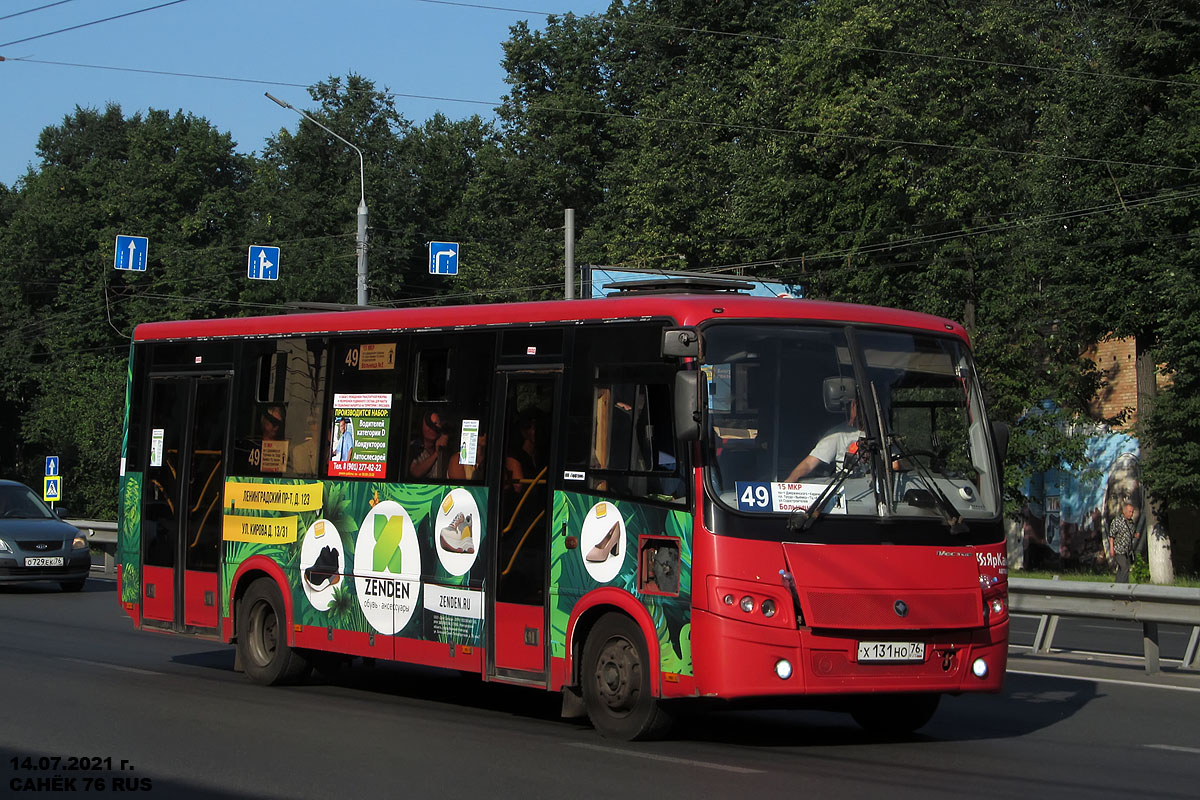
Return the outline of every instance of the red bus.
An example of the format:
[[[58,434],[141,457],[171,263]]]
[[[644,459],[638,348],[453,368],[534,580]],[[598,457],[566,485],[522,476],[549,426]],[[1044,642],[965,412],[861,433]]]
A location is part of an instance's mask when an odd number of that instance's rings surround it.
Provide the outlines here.
[[[988,424],[964,328],[924,314],[845,304],[745,296],[734,282],[639,282],[606,299],[394,310],[382,309],[142,324],[134,331],[129,365],[119,547],[120,603],[138,627],[236,642],[237,666],[258,683],[288,682],[353,658],[393,660],[477,673],[485,680],[562,692],[564,715],[587,715],[602,735],[633,740],[663,734],[674,709],[689,697],[843,708],[867,729],[910,732],[929,720],[942,694],[999,691],[1004,676],[1009,623],[999,464],[1007,433]]]

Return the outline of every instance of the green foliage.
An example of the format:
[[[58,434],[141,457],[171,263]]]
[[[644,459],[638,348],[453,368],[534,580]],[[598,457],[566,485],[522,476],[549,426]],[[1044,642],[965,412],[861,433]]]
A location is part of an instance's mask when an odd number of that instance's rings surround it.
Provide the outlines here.
[[[1144,556],[1139,556],[1133,561],[1130,567],[1129,583],[1148,584],[1152,583],[1149,562]]]

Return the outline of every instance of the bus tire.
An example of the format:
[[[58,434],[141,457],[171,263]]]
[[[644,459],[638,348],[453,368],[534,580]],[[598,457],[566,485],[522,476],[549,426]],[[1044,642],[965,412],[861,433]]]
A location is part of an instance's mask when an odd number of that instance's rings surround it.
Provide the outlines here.
[[[604,737],[628,741],[661,738],[670,726],[671,718],[653,694],[650,682],[650,668],[647,647],[639,627],[627,616],[617,613],[609,613],[599,619],[588,635],[583,652],[581,675],[582,693],[588,716],[596,730]]]
[[[929,722],[939,705],[940,695],[935,693],[866,696],[857,701],[851,710],[851,716],[865,730],[873,734],[888,736],[901,736],[911,734]]]
[[[237,652],[245,674],[255,682],[266,686],[294,682],[303,678],[311,671],[311,664],[305,656],[288,645],[286,612],[281,592],[273,579],[261,578],[252,583],[237,605]]]

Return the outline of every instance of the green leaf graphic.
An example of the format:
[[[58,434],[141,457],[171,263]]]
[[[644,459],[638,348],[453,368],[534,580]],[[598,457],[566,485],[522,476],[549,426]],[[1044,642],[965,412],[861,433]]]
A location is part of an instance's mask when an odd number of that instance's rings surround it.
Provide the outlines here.
[[[374,518],[374,534],[376,541],[373,551],[373,571],[380,572],[386,570],[398,574],[402,572],[402,554],[398,548],[404,532],[404,517],[400,515],[388,517],[378,513]]]

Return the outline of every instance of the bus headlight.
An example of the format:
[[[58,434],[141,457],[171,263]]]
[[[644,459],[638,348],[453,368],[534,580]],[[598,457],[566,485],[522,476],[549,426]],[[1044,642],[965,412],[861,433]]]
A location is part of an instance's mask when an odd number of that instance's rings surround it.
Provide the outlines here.
[[[775,663],[775,671],[778,677],[783,680],[788,680],[793,673],[793,668],[789,661],[785,659],[781,659]]]
[[[977,658],[972,664],[972,673],[978,678],[982,679],[987,677],[988,673],[988,666],[986,662],[983,658]]]

